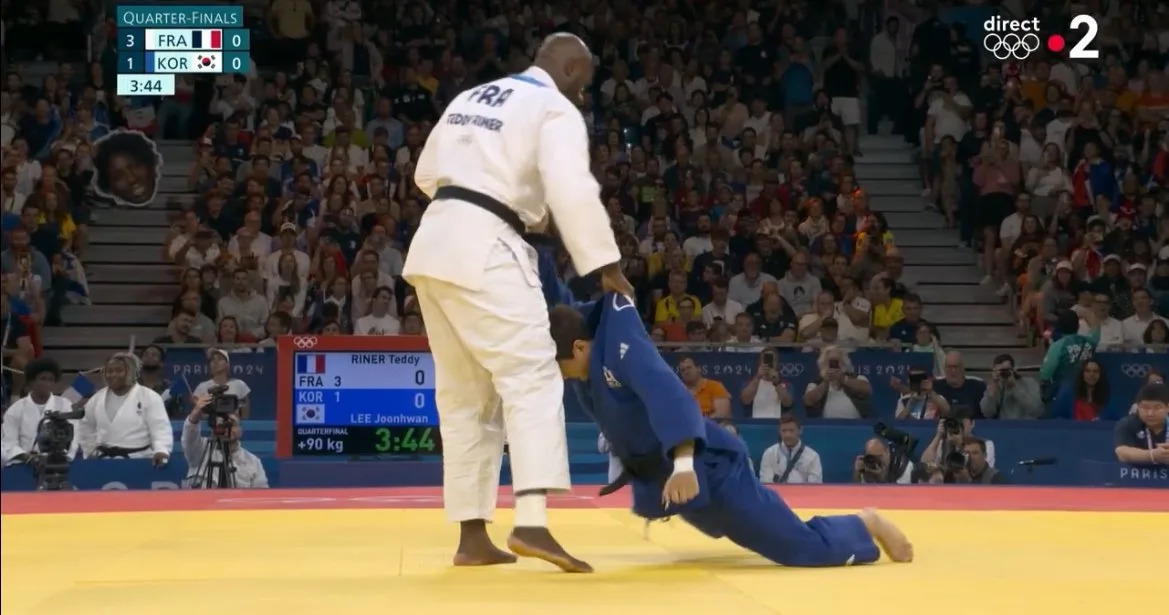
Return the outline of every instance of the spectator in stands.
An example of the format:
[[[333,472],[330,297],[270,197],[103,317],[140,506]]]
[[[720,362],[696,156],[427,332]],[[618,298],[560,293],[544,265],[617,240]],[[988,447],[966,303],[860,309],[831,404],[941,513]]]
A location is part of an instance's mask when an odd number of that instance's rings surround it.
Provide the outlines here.
[[[1094,330],[1085,335],[1079,334],[1079,320],[1075,313],[1069,309],[1060,310],[1055,332],[1060,335],[1047,350],[1039,373],[1040,381],[1049,386],[1047,397],[1053,396],[1072,381],[1072,377],[1078,370],[1081,363],[1092,356],[1099,341],[1099,331]]]
[[[183,424],[181,439],[183,451],[189,468],[188,480],[183,487],[192,489],[207,488],[213,486],[200,483],[202,478],[207,477],[213,481],[224,479],[214,476],[209,476],[207,465],[211,458],[206,453],[209,439],[199,436],[204,410],[212,400],[211,395],[205,394],[196,395],[192,411]],[[242,435],[241,417],[247,415],[241,409],[240,413],[231,415],[227,420],[229,426],[227,434],[231,453],[231,464],[233,471],[230,483],[234,488],[265,488],[269,487],[267,476],[260,459],[255,455],[243,448],[241,443]],[[226,353],[222,354],[226,361]]]
[[[308,283],[306,278],[301,274],[296,253],[290,253],[278,252],[279,258],[275,275],[268,278],[265,283],[267,295],[266,299],[271,310],[275,310],[282,296],[290,296],[293,306],[292,317],[300,316],[306,301],[308,290]]]
[[[1041,419],[1045,413],[1039,382],[1017,371],[1014,357],[1008,354],[1001,354],[995,357],[990,379],[979,405],[982,417],[993,419]]]
[[[1086,336],[1094,330],[1099,330],[1100,338],[1095,350],[1102,351],[1119,350],[1123,348],[1124,338],[1122,322],[1111,316],[1112,302],[1110,295],[1105,293],[1097,293],[1092,295],[1092,305],[1090,310],[1080,318],[1079,334]]]
[[[1169,465],[1169,428],[1167,428],[1167,416],[1169,416],[1169,385],[1162,383],[1146,384],[1137,397],[1137,413],[1128,415],[1117,422],[1115,429],[1115,455],[1121,463],[1140,465]]]
[[[818,376],[808,384],[803,396],[804,407],[807,417],[814,418],[854,419],[870,417],[873,412],[871,405],[872,387],[866,376],[856,374],[846,352],[837,347],[827,346],[821,350],[817,360]]]
[[[1157,320],[1151,321],[1146,331],[1144,337],[1145,346],[1144,351],[1151,353],[1164,353],[1169,342],[1169,325],[1163,320]]]
[[[765,450],[761,458],[759,470],[759,479],[761,483],[784,484],[819,484],[823,482],[823,472],[819,454],[813,449],[802,442],[802,427],[797,419],[789,414],[780,418],[778,423],[779,441]]]
[[[933,376],[925,370],[917,368],[911,368],[907,376],[907,390],[898,400],[894,415],[896,419],[934,420],[949,412],[950,406],[946,399],[936,393],[933,389]]]
[[[730,352],[759,352],[763,347],[763,340],[754,334],[755,328],[754,320],[752,316],[744,312],[739,314],[735,317],[732,329],[733,335],[728,343],[736,344],[725,349]]]
[[[228,351],[220,348],[211,348],[207,350],[209,379],[199,383],[191,393],[193,397],[192,403],[197,403],[200,398],[211,394],[214,389],[223,390],[222,394],[235,396],[239,402],[239,415],[245,418],[248,414],[249,398],[252,389],[242,380],[232,376],[230,355]]]
[[[834,316],[836,312],[834,298],[830,291],[821,291],[816,296],[812,309],[802,316],[798,324],[798,339],[802,342],[817,342],[822,341],[822,329],[827,321],[835,322]]]
[[[728,281],[722,277],[717,277],[710,283],[711,293],[711,300],[701,308],[702,320],[707,326],[711,326],[717,318],[725,322],[734,322],[740,314],[744,312],[744,306],[730,298]]]
[[[177,397],[172,397],[172,382],[164,376],[165,358],[166,354],[165,349],[155,343],[142,348],[139,359],[141,368],[137,384],[147,387],[160,395],[167,409],[167,413],[172,419],[177,417],[182,409],[181,399]]]
[[[780,295],[797,317],[801,316],[812,311],[815,299],[821,291],[820,280],[809,273],[809,254],[805,249],[792,256],[790,268],[778,282]]]
[[[731,418],[730,394],[721,382],[703,377],[701,370],[693,359],[689,357],[684,357],[677,362],[680,377],[683,383],[695,398],[703,415],[715,419]]]
[[[214,329],[203,332],[203,336],[210,334],[210,338],[198,336],[193,333],[193,328],[200,317],[206,318],[183,307],[178,309],[173,311],[166,334],[155,339],[152,343],[165,345],[178,344],[198,344],[208,341],[213,340],[216,332]]]
[[[795,406],[789,383],[783,380],[779,374],[779,358],[776,350],[766,350],[761,353],[754,375],[744,388],[740,394],[740,400],[744,407],[750,409],[751,418],[779,418],[784,411],[789,411]]]
[[[241,268],[235,270],[232,274],[232,289],[220,299],[218,305],[218,313],[220,321],[227,316],[235,319],[241,332],[245,332],[255,339],[263,338],[264,334],[264,329],[270,309],[267,301],[253,290],[252,283],[247,270]]]
[[[933,389],[949,403],[951,408],[959,407],[972,408],[979,406],[986,391],[986,385],[982,378],[967,376],[964,359],[959,351],[951,351],[945,356],[944,377],[935,380]]]
[[[3,466],[33,462],[38,452],[37,438],[45,413],[69,413],[73,406],[67,399],[53,394],[62,373],[57,362],[49,358],[41,358],[30,361],[25,368],[24,375],[29,387],[29,394],[8,407],[3,416],[3,432],[0,438],[0,462]],[[73,443],[69,451],[70,458],[76,455],[78,445],[75,430]]]
[[[1109,416],[1110,389],[1107,374],[1102,365],[1094,359],[1089,359],[1080,364],[1072,386],[1061,390],[1059,394],[1052,403],[1052,416],[1056,418],[1072,419],[1080,421],[1113,420],[1119,417]]]
[[[1153,321],[1160,321],[1164,323],[1169,323],[1165,318],[1155,313],[1153,309],[1152,293],[1143,287],[1132,292],[1132,299],[1134,314],[1122,320],[1122,327],[1124,342],[1127,346],[1140,346],[1144,341],[1145,332]]]
[[[776,278],[772,274],[761,271],[761,259],[759,254],[753,252],[744,256],[742,272],[735,275],[730,279],[728,286],[729,298],[744,306],[750,306],[760,300],[763,284],[776,282]]]
[[[386,286],[379,286],[374,292],[370,300],[368,313],[357,320],[354,326],[354,335],[397,335],[400,331],[400,322],[391,312],[394,302],[394,294],[392,289]]]

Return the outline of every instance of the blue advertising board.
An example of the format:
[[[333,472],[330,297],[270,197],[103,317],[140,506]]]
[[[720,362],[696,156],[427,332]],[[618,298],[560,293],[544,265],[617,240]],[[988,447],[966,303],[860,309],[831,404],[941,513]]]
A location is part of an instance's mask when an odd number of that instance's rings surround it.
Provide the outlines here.
[[[912,365],[932,370],[932,356],[922,353],[904,353],[880,349],[858,349],[849,354],[856,372],[869,380],[873,388],[873,407],[876,417],[891,418],[898,395],[890,386],[890,378],[897,377],[903,380]],[[1169,375],[1169,353],[1100,353],[1095,356],[1107,374],[1110,391],[1110,403],[1105,416],[1123,416],[1151,371]],[[720,381],[731,392],[734,415],[739,419],[750,419],[750,414],[739,402],[739,394],[754,375],[759,362],[759,352],[668,352],[664,355],[674,367],[682,356],[693,358],[705,377]],[[232,353],[232,376],[243,380],[251,389],[249,419],[269,420],[276,419],[276,351],[272,348],[257,349]],[[789,384],[796,400],[796,412],[803,415],[802,394],[807,385],[817,377],[816,353],[780,349],[778,371]],[[192,388],[209,377],[205,351],[198,348],[174,348],[167,352],[165,374],[173,383],[186,378]],[[566,396],[566,416],[568,421],[588,421],[587,417],[577,405],[574,396]]]

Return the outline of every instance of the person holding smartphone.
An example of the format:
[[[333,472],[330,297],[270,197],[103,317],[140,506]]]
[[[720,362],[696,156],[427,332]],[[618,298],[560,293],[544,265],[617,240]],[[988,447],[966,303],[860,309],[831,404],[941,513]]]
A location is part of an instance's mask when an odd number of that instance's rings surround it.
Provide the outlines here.
[[[779,366],[779,358],[776,350],[768,349],[761,353],[758,365],[753,377],[740,393],[740,401],[745,407],[749,407],[752,418],[778,418],[786,411],[790,411],[794,405],[794,401],[789,384],[780,377]]]

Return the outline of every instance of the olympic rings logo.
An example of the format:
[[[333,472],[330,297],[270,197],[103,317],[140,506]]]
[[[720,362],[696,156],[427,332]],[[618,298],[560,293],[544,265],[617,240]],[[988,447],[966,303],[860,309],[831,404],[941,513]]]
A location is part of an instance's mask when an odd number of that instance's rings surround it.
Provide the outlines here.
[[[782,363],[777,366],[777,371],[781,377],[792,378],[801,376],[805,370],[804,365],[799,363]]]
[[[298,336],[293,339],[293,343],[298,349],[305,350],[314,348],[318,342],[317,338],[312,336]]]
[[[1152,365],[1148,364],[1122,364],[1121,371],[1125,376],[1132,378],[1146,378],[1152,370]]]
[[[1018,60],[1025,60],[1028,56],[1039,48],[1041,43],[1037,33],[1027,33],[1021,36],[1013,32],[1002,35],[990,31],[984,38],[984,48],[999,60],[1007,60],[1011,58]]]

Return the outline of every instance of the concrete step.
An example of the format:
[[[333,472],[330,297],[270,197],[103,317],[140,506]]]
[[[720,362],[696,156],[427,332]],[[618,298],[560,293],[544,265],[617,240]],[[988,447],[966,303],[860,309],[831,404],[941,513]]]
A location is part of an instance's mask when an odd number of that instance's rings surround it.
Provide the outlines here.
[[[959,239],[956,231],[947,229],[927,230],[918,229],[914,230],[903,230],[894,226],[895,238],[896,245],[900,248],[918,247],[923,248],[944,248],[956,246]]]
[[[870,196],[885,196],[914,197],[920,200],[922,189],[921,182],[915,179],[869,179],[859,182]]]
[[[160,193],[170,194],[177,193],[189,193],[190,191],[186,176],[176,175],[163,175],[160,179],[158,189]]]
[[[1014,319],[1005,305],[999,306],[975,305],[926,305],[924,311],[924,318],[937,325],[969,325],[973,326],[992,325],[1013,325]]]
[[[923,199],[921,199],[919,194],[905,196],[898,196],[870,195],[869,202],[872,210],[887,214],[894,213],[901,213],[910,214],[927,212]]]
[[[166,334],[165,327],[146,328],[138,327],[71,327],[49,327],[44,330],[43,343],[46,348],[116,348],[128,346],[130,339],[134,339],[138,347]]]
[[[884,212],[890,229],[894,231],[895,235],[899,240],[903,230],[936,230],[944,228],[944,218],[932,212],[924,211],[919,207],[919,211],[912,213]]]
[[[990,306],[999,306],[1003,305],[1003,300],[995,295],[990,288],[975,284],[971,285],[947,285],[924,284],[916,286],[916,292],[923,300],[927,315],[934,308],[930,306],[954,305],[969,306],[979,305]]]
[[[86,263],[149,264],[159,264],[163,262],[160,246],[136,245],[94,245],[89,247],[85,254]]]
[[[90,283],[90,298],[94,304],[103,305],[171,305],[178,291],[178,287],[173,275],[168,275],[168,282],[155,284],[137,283]]]
[[[926,266],[907,267],[907,274],[917,283],[923,285],[943,285],[961,287],[973,286],[977,287],[983,275],[977,267],[971,264],[963,266],[930,267]]]
[[[164,326],[169,322],[171,310],[170,306],[156,305],[71,305],[63,308],[63,321],[75,326],[97,325],[111,326],[115,325],[144,327],[153,326]]]
[[[113,353],[126,351],[129,347],[129,340],[127,339],[118,344],[105,348],[92,348],[63,350],[54,354],[53,358],[58,361],[63,371],[70,372],[85,371],[102,367]],[[100,373],[88,374],[87,378],[97,386],[103,386]],[[66,376],[64,380],[70,381],[73,376]]]
[[[877,135],[869,135],[865,134],[860,137],[859,142],[860,149],[864,155],[861,160],[869,157],[870,153],[875,153],[879,151],[902,151],[909,152],[913,151],[913,146],[907,143],[902,136],[881,134]]]
[[[156,229],[128,226],[109,226],[104,225],[94,228],[91,234],[91,244],[142,245],[161,246],[166,237],[165,232],[162,228]]]
[[[907,247],[900,249],[907,266],[947,267],[957,265],[970,265],[976,262],[976,255],[969,250],[954,246],[949,247],[921,248]],[[893,226],[895,239],[896,239],[896,227]]]
[[[1005,348],[1020,347],[1024,340],[1018,337],[1014,326],[1010,325],[941,325],[939,329],[944,347],[960,349],[965,348]]]
[[[867,181],[876,179],[895,180],[916,180],[921,176],[917,166],[907,162],[902,164],[885,164],[857,165],[854,169],[856,176],[862,185]]]
[[[112,263],[87,263],[88,280],[92,288],[107,283],[111,285],[124,285],[147,284],[170,285],[177,290],[178,278],[178,268],[158,262],[146,265],[139,264],[135,265]],[[95,298],[94,303],[102,303]]]
[[[870,152],[865,152],[862,144],[862,156],[856,158],[854,167],[859,168],[866,166],[884,164],[914,164],[914,153],[912,149],[907,146],[903,148],[885,149],[875,149]]]
[[[122,208],[111,208],[107,209],[98,209],[95,213],[97,217],[97,222],[95,226],[116,226],[151,227],[159,227],[166,228],[170,223],[170,212],[161,208],[142,208],[138,209]]]

